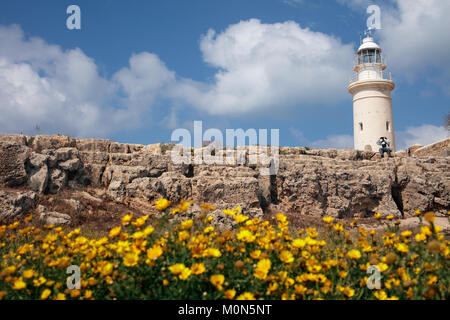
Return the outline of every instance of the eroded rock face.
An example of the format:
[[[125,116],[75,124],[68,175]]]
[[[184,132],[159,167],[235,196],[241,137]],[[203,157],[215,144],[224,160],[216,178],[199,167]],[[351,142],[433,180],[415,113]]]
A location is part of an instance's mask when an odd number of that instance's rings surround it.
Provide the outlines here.
[[[70,216],[66,214],[57,212],[48,212],[46,208],[44,206],[40,205],[39,205],[38,209],[40,222],[45,225],[59,225],[70,224],[72,220]]]
[[[444,157],[449,156],[450,146],[450,138],[446,138],[448,139],[441,140],[434,143],[430,145],[414,149],[412,150],[414,156],[421,157],[431,156]]]
[[[17,143],[11,142],[10,137],[6,136],[9,139],[5,139],[7,142],[0,141],[0,184],[9,187],[15,187],[20,186],[26,183],[28,178],[27,173],[25,169],[25,161],[31,151],[25,146]]]
[[[208,165],[204,164],[178,165],[171,162],[170,154],[160,144],[148,146],[116,143],[108,140],[78,139],[60,136],[43,136],[29,137],[17,135],[0,136],[0,186],[10,187],[29,186],[37,193],[56,193],[66,188],[82,188],[87,185],[103,189],[111,199],[140,207],[161,197],[177,202],[181,199],[192,200],[196,203],[206,202],[217,206],[217,219],[226,219],[219,214],[222,209],[241,206],[244,212],[252,216],[261,216],[263,212],[270,209],[298,214],[321,216],[349,217],[370,214],[377,212],[399,216],[411,216],[416,209],[446,212],[450,206],[450,174],[448,157],[420,157],[416,154],[411,158],[405,153],[390,159],[382,159],[371,151],[295,148],[280,148],[279,171],[273,176],[261,175],[260,168],[268,164],[248,164],[251,157],[262,153],[256,147],[240,148],[239,157],[243,159],[243,165]]]
[[[8,191],[0,191],[0,220],[7,218],[13,218],[20,215],[27,213],[27,211],[34,209],[37,201],[37,194],[33,192],[25,192],[8,190]]]

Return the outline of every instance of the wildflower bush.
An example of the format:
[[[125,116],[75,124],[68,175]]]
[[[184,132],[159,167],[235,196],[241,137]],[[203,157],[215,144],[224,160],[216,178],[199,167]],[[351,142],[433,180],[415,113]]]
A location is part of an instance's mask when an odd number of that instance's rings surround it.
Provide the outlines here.
[[[389,229],[381,236],[360,228],[353,238],[340,221],[335,223],[332,217],[322,218],[327,227],[322,235],[314,227],[294,232],[284,214],[277,214],[273,222],[250,218],[242,214],[239,207],[223,212],[234,219],[235,226],[220,233],[211,222],[210,210],[215,208],[207,204],[202,205],[203,213],[195,219],[189,219],[186,213],[190,203],[183,201],[174,208],[167,199],[160,199],[155,206],[162,214],[158,217],[143,216],[133,220],[133,214],[124,215],[121,225],[111,229],[108,236],[93,240],[81,235],[79,228],[66,233],[61,227],[46,226],[40,229],[31,225],[31,215],[23,221],[0,227],[0,299],[249,299],[449,299],[449,243],[434,224],[434,215],[426,212],[424,219],[428,222],[422,225],[419,233]],[[67,268],[72,265],[79,266],[81,273],[80,289],[67,289]],[[381,288],[372,290],[367,287],[369,266],[376,266],[381,273]],[[185,216],[185,220],[177,224],[168,221],[173,214]]]

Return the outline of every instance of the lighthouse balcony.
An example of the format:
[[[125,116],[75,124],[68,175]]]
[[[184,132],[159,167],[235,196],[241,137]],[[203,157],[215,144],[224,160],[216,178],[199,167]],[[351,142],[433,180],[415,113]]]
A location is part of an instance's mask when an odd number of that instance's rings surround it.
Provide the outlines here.
[[[387,71],[383,71],[368,70],[356,73],[355,73],[351,76],[349,80],[349,84],[351,84],[358,81],[368,81],[385,80],[392,81],[392,76],[391,72]]]

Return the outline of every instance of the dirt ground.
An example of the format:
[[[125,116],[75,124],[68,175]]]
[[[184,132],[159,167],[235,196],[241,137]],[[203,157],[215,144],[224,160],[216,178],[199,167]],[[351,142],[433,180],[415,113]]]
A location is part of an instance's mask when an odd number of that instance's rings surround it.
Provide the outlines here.
[[[104,190],[91,188],[80,190],[66,190],[54,195],[44,195],[40,196],[35,209],[27,214],[33,213],[33,224],[37,226],[42,226],[39,217],[38,206],[42,205],[50,212],[57,212],[70,215],[72,219],[72,224],[63,228],[71,229],[80,228],[85,235],[95,237],[100,237],[108,234],[109,230],[121,223],[120,218],[132,211],[136,218],[149,213],[151,217],[157,213],[156,209],[152,208],[152,203],[144,204],[138,208],[134,206],[116,202],[110,198],[105,194]],[[305,229],[311,227],[315,227],[320,232],[325,231],[326,226],[321,217],[304,215],[300,215],[295,213],[285,213],[289,221],[294,230]],[[350,225],[355,220],[352,218],[335,220],[343,223],[346,230],[351,230],[357,233],[358,228],[362,227],[369,230],[374,229],[378,232],[383,232],[387,226],[371,216],[370,218],[359,218],[356,224]],[[399,220],[401,230],[408,229],[414,231],[420,230],[419,219],[416,217]],[[450,237],[450,225],[448,217],[436,217],[435,224],[441,227],[446,237]],[[264,215],[264,219],[273,220],[276,212],[268,212]],[[79,204],[78,209],[69,203],[73,199],[73,203]],[[5,224],[11,221],[0,221],[0,224]]]

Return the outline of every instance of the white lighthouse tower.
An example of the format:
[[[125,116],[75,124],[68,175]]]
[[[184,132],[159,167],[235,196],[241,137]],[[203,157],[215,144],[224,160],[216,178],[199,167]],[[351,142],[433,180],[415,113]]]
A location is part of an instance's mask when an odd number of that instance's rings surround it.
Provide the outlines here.
[[[372,37],[369,34],[363,41],[356,54],[354,68],[355,73],[350,81],[348,89],[353,96],[354,143],[355,150],[365,150],[378,151],[379,147],[376,143],[380,137],[387,137],[390,142],[390,147],[395,153],[395,141],[393,121],[391,91],[396,87],[389,72],[385,71],[386,67],[385,57],[382,54],[382,49],[377,45]]]

